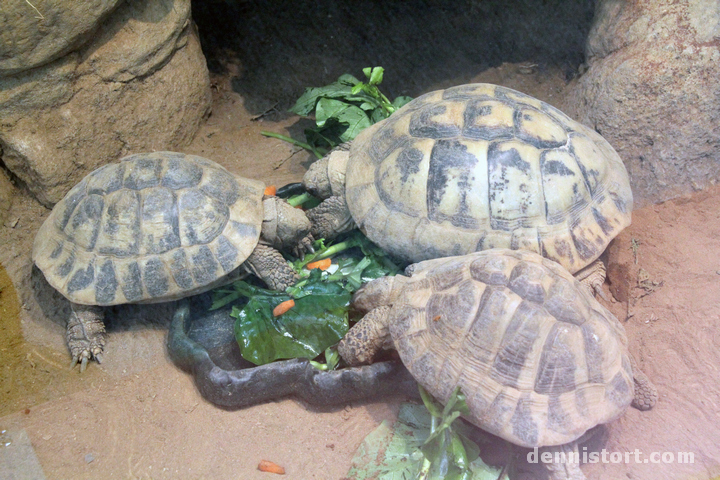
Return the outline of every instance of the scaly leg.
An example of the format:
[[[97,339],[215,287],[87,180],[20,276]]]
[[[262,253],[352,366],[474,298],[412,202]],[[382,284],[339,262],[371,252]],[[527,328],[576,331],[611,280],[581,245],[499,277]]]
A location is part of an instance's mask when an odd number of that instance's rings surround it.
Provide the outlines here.
[[[639,368],[632,354],[629,354],[634,380],[635,389],[634,390],[634,397],[632,402],[632,406],[637,409],[643,411],[653,408],[657,401],[658,397],[658,393],[656,388],[645,374]]]
[[[307,217],[310,221],[312,226],[311,231],[312,236],[316,239],[331,239],[342,233],[352,230],[356,225],[351,215],[344,198],[339,196],[332,196],[325,200],[315,207],[306,212]]]
[[[71,369],[80,362],[80,372],[84,371],[89,360],[94,358],[98,363],[102,363],[102,356],[105,343],[105,328],[103,320],[104,314],[102,307],[83,305],[71,303],[72,312],[68,321],[66,333],[67,343],[71,353],[72,357]]]
[[[544,463],[549,474],[549,480],[586,480],[586,476],[582,472],[580,468],[580,460],[577,440],[567,444],[549,447],[543,447],[539,449],[541,459],[544,452],[550,452],[552,455],[552,462],[548,463]]]
[[[355,366],[372,363],[373,359],[382,349],[390,346],[392,342],[389,331],[389,318],[390,306],[383,305],[370,311],[352,327],[338,345],[338,353],[350,366]]]
[[[272,290],[283,291],[289,286],[293,285],[299,278],[299,277],[284,258],[281,253],[272,247],[262,244],[258,244],[250,256],[246,259],[246,264],[252,272],[267,284],[268,288]]]
[[[593,296],[598,295],[605,300],[609,301],[602,288],[606,278],[606,270],[603,262],[599,260],[594,261],[594,262],[577,272],[574,276]]]

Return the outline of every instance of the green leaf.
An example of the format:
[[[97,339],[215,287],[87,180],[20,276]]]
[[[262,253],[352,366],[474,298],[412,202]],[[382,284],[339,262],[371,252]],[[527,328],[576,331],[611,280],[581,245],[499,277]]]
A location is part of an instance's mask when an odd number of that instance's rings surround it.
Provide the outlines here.
[[[294,207],[301,206],[306,210],[314,207],[321,203],[321,200],[307,192],[292,196],[286,199],[287,203]]]
[[[316,157],[320,158],[337,145],[355,138],[359,132],[371,125],[385,119],[397,109],[396,103],[401,105],[409,101],[409,97],[398,97],[391,103],[385,95],[381,93],[377,86],[383,81],[384,69],[380,66],[363,68],[363,72],[369,83],[362,82],[350,74],[341,75],[337,81],[323,87],[308,88],[289,111],[302,116],[308,116],[315,112],[316,128],[305,130],[306,143],[276,134],[263,133],[287,141],[312,152]]]
[[[418,386],[420,395],[425,407],[430,413],[434,417],[438,418],[442,417],[443,413],[443,407],[437,403],[431,395],[420,385]]]
[[[352,86],[357,84],[361,82],[357,78],[350,74],[345,73],[347,74],[343,74],[338,78],[337,83],[342,84],[344,84]]]
[[[371,74],[369,77],[369,84],[372,85],[377,85],[381,83],[383,79],[384,69],[381,67],[374,67],[372,70]]]
[[[370,116],[370,120],[373,124],[383,120],[387,118],[388,116],[386,112],[383,108],[379,107],[377,108],[371,112]]]
[[[415,480],[423,467],[424,457],[421,453],[420,447],[424,444],[429,436],[432,422],[430,412],[422,405],[404,403],[400,407],[397,422],[391,427],[385,421],[366,437],[354,455],[347,478],[362,480]],[[426,480],[449,480],[453,479],[472,480],[498,480],[501,471],[485,464],[479,458],[466,464],[467,468],[460,468],[455,463],[456,455],[461,457],[460,450],[461,446],[453,439],[451,430],[445,443],[448,447],[443,455],[438,454],[437,464],[428,466]],[[463,439],[463,446],[467,452],[468,448]],[[471,453],[466,453],[469,461]]]
[[[347,477],[356,480],[404,480],[414,479],[422,464],[423,458],[419,448],[429,430],[429,416],[426,410],[419,405],[405,403],[400,406],[398,421],[391,427],[385,420],[365,438],[355,454]]]
[[[213,292],[213,300],[211,306],[209,310],[211,311],[216,310],[232,303],[236,301],[242,297],[241,293],[236,291],[222,290],[218,289]]]
[[[334,99],[323,98],[318,101],[316,111],[316,122],[318,126],[323,127],[329,118],[335,118],[341,124],[345,124],[349,127],[340,135],[341,141],[347,141],[351,140],[364,129],[371,125],[370,120],[365,112],[359,107]]]
[[[323,275],[321,269],[313,269],[309,271],[309,277],[298,282],[294,285],[285,290],[286,292],[295,299],[297,299],[311,295],[342,295],[346,292],[342,285],[336,282],[327,281],[327,278],[323,279]]]
[[[317,361],[310,361],[311,365],[318,369],[322,371],[330,371],[335,369],[339,363],[340,357],[336,349],[330,347],[325,350],[324,354],[326,361],[325,365]]]
[[[243,358],[257,365],[265,364],[278,359],[293,358],[315,358],[326,349],[339,341],[348,330],[348,308],[351,297],[350,293],[344,291],[340,293],[316,293],[304,296],[295,300],[295,305],[285,313],[277,317],[272,314],[273,308],[283,301],[290,299],[288,294],[272,295],[254,294],[243,308],[234,307],[231,314],[235,319],[235,335],[240,347]]]
[[[412,100],[412,97],[406,96],[398,96],[400,97],[396,97],[392,102],[392,105],[397,109],[401,108]]]
[[[342,137],[348,128],[348,124],[342,124],[335,118],[330,118],[325,121],[324,127],[317,127],[310,129],[305,129],[304,131],[307,141],[315,151],[319,151],[325,154],[343,142]]]
[[[342,76],[334,83],[321,87],[307,88],[301,97],[297,100],[295,104],[289,111],[305,117],[314,111],[317,103],[320,98],[343,98],[351,94],[353,86],[360,82],[355,77],[346,74]]]

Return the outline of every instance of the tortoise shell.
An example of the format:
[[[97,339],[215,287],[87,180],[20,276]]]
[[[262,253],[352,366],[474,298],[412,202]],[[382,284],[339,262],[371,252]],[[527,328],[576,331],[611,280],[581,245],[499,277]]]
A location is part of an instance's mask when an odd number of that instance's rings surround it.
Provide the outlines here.
[[[511,89],[488,84],[470,84],[429,93],[413,100],[392,116],[363,131],[352,144],[347,170],[345,193],[350,212],[362,231],[379,246],[396,256],[413,262],[495,248],[527,249],[557,261],[573,273],[594,261],[617,233],[630,224],[633,199],[627,172],[619,156],[601,136],[546,103]]]
[[[480,427],[515,444],[527,447],[559,445],[575,440],[591,427],[614,420],[624,412],[633,399],[634,388],[632,368],[623,327],[613,315],[580,287],[579,283],[561,266],[534,253],[519,250],[495,249],[463,256],[443,258],[420,263],[406,283],[400,286],[390,312],[390,334],[404,364],[419,383],[437,399],[445,403],[457,385],[465,395],[470,412],[468,419]]]
[[[198,156],[169,152],[133,154],[116,163],[106,165],[89,174],[56,205],[37,233],[33,248],[33,259],[50,284],[72,302],[89,305],[108,305],[166,301],[190,295],[207,289],[243,263],[258,243],[263,219],[262,201],[264,185],[260,182],[234,176],[218,164]]]

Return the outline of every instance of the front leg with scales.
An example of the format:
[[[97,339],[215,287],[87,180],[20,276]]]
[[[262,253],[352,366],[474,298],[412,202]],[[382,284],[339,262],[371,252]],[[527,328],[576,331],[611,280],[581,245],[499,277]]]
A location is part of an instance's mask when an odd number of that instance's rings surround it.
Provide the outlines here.
[[[80,373],[84,371],[89,360],[94,359],[100,364],[102,361],[102,356],[105,343],[105,335],[104,316],[102,307],[83,305],[72,303],[72,311],[67,325],[66,336],[67,342],[72,358],[71,369],[79,363],[80,365]]]
[[[287,287],[291,286],[298,281],[299,277],[298,275],[284,258],[281,253],[274,248],[267,245],[258,244],[252,253],[247,259],[245,263],[247,269],[265,282],[269,289],[279,291],[284,291]]]
[[[332,196],[322,202],[317,206],[307,211],[306,214],[312,225],[311,233],[315,239],[323,239],[328,240],[334,238],[340,234],[352,230],[356,225],[351,215],[344,198],[340,196]]]

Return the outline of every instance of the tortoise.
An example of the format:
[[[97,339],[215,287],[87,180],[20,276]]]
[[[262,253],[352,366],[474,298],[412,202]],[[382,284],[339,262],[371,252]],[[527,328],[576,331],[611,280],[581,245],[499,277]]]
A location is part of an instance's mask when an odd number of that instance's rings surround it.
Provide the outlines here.
[[[468,84],[428,93],[409,102],[390,117],[362,131],[350,145],[345,145],[310,166],[302,181],[308,191],[326,200],[308,212],[314,238],[328,238],[357,226],[372,241],[394,257],[410,262],[469,253],[494,248],[523,249],[536,252],[561,264],[573,274],[592,264],[616,235],[630,223],[633,200],[627,172],[622,161],[610,144],[596,132],[577,122],[549,104],[509,88],[488,84]]]
[[[233,280],[248,271],[254,273],[273,289],[282,290],[296,281],[297,276],[278,250],[292,248],[299,252],[313,249],[309,222],[303,213],[275,196],[265,196],[263,182],[235,176],[215,162],[198,156],[172,152],[156,152],[131,155],[93,171],[74,187],[54,208],[37,233],[34,241],[32,258],[49,283],[71,302],[72,310],[67,326],[67,340],[74,367],[79,361],[82,372],[91,358],[101,362],[105,340],[102,306],[130,303],[152,303],[169,301],[200,293]]]
[[[462,256],[440,258],[411,265],[404,276],[384,277],[370,282],[357,291],[353,299],[354,308],[367,313],[346,335],[337,347],[341,357],[351,366],[370,363],[382,349],[395,348],[404,364],[420,385],[443,404],[457,387],[465,394],[471,423],[516,445],[553,451],[577,452],[577,440],[593,427],[618,419],[630,404],[642,410],[650,409],[657,401],[657,390],[638,368],[628,351],[625,332],[618,320],[557,263],[532,252],[521,250],[491,249]],[[553,479],[585,479],[578,465],[549,465],[560,469],[551,474]]]

